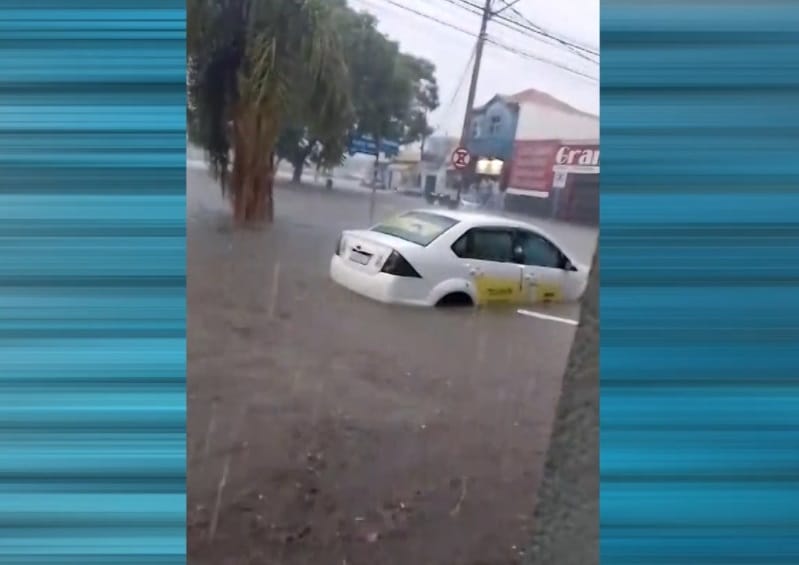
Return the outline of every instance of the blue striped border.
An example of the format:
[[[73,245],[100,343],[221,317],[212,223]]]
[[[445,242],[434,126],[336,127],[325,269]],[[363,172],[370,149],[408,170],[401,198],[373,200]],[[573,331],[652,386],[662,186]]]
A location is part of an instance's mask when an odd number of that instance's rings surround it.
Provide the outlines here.
[[[185,560],[185,10],[183,1],[167,0],[41,0],[34,2],[0,0],[0,564],[183,564]]]
[[[758,565],[799,563],[799,204],[799,5],[795,1],[681,2],[636,2],[609,0],[602,3],[602,110],[601,285],[601,561],[603,565]]]

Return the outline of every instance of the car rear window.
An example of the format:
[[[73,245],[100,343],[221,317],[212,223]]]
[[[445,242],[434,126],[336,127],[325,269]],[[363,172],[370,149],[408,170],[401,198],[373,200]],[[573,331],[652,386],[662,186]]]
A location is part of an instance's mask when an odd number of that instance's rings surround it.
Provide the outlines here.
[[[459,222],[454,219],[433,213],[421,212],[407,212],[393,217],[372,228],[373,231],[397,237],[423,246],[426,246]]]

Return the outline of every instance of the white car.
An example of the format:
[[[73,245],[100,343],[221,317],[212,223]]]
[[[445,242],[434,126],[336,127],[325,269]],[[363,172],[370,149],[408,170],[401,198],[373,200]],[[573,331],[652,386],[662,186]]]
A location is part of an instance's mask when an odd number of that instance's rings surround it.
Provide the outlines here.
[[[400,214],[367,230],[348,230],[341,234],[330,264],[330,275],[335,282],[359,294],[381,302],[420,306],[483,305],[493,303],[527,304],[541,302],[566,302],[579,300],[587,285],[588,267],[577,263],[551,237],[532,225],[511,219],[485,214],[459,211],[415,210]]]

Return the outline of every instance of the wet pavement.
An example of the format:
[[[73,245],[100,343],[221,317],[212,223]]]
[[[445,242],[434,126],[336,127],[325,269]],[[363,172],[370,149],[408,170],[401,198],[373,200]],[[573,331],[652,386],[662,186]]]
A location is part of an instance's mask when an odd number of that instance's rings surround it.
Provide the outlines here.
[[[326,272],[339,230],[369,224],[369,196],[309,187],[281,187],[276,191],[276,223],[265,230],[232,230],[223,200],[203,169],[187,170],[188,370],[188,484],[189,561],[194,564],[248,563],[382,565],[515,564],[531,533],[535,489],[540,479],[550,425],[574,329],[571,325],[516,314],[515,310],[477,310],[447,311],[398,308],[370,302],[332,284]],[[546,228],[588,263],[595,241],[590,231],[552,224]],[[381,192],[377,198],[375,218],[422,204],[420,199]],[[576,319],[576,305],[541,308],[541,312]]]

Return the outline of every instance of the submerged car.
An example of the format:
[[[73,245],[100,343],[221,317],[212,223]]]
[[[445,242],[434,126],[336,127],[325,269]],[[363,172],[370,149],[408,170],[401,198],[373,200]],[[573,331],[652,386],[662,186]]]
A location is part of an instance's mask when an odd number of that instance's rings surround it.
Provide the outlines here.
[[[460,197],[459,208],[466,211],[478,211],[484,208],[485,204],[481,200],[478,194],[473,192],[469,192],[464,194]]]
[[[531,224],[499,216],[461,211],[413,210],[393,217],[367,230],[346,230],[339,237],[330,265],[331,278],[338,284],[356,293],[381,302],[421,306],[484,305],[493,303],[524,304],[547,302],[569,302],[579,300],[587,285],[588,267],[577,263],[553,238]]]

